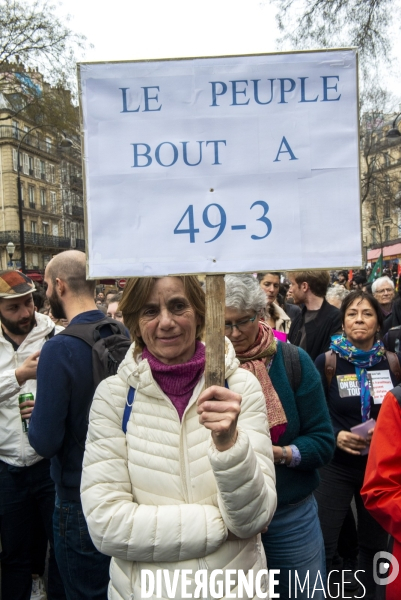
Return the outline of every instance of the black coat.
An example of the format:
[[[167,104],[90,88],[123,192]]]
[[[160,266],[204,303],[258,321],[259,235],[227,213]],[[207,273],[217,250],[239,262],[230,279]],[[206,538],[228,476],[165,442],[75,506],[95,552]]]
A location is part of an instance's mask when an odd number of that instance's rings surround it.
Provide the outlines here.
[[[307,352],[313,361],[321,354],[325,352],[329,349],[331,338],[335,333],[341,333],[342,323],[339,309],[330,305],[325,299],[315,319],[305,324]],[[301,340],[302,335],[301,330],[304,322],[304,318],[306,311],[305,305],[300,314],[292,321],[288,338],[291,343],[298,346]]]

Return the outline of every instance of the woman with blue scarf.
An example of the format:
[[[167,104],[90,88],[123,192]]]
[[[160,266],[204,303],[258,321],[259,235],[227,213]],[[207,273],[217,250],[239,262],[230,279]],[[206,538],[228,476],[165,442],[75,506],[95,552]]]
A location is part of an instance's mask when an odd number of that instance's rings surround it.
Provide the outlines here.
[[[378,336],[383,320],[379,304],[373,296],[361,291],[350,292],[343,301],[340,309],[343,323],[343,334],[332,338],[329,352],[318,357],[315,364],[321,375],[336,440],[336,450],[332,462],[320,470],[321,482],[315,493],[319,509],[319,515],[325,544],[327,575],[332,569],[332,562],[341,528],[353,498],[357,509],[359,550],[357,579],[366,589],[365,600],[375,600],[376,586],[373,577],[373,558],[376,553],[387,548],[387,534],[366,510],[361,499],[360,492],[363,482],[369,448],[375,424],[366,425],[366,431],[361,435],[351,431],[353,427],[377,418],[384,395],[383,390],[398,383],[397,377],[391,369],[399,371],[399,356],[393,354],[389,356]],[[344,572],[345,581],[349,581],[351,574]]]

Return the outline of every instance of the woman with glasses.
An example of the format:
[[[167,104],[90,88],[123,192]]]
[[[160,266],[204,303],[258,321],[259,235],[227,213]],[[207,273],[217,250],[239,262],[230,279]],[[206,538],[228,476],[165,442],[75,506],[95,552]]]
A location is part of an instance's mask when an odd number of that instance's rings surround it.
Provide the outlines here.
[[[334,439],[321,381],[312,361],[303,350],[276,340],[269,325],[262,320],[266,306],[266,296],[259,286],[257,280],[250,275],[226,275],[226,285],[225,335],[232,343],[242,368],[252,372],[258,379],[265,397],[275,465],[278,507],[266,533],[261,534],[269,569],[279,569],[279,584],[275,589],[283,599],[292,597],[321,599],[325,597],[321,586],[325,576],[324,546],[315,501],[312,493],[319,483],[318,468],[330,461],[334,447]]]
[[[385,391],[399,383],[400,372],[399,355],[386,352],[382,342],[377,337],[383,322],[382,311],[377,299],[362,291],[353,291],[343,301],[340,309],[344,335],[332,337],[330,351],[317,357],[315,364],[321,375],[336,439],[336,447],[333,460],[320,471],[321,481],[315,493],[318,505],[325,546],[327,572],[331,570],[340,531],[353,499],[356,505],[359,552],[357,578],[365,588],[365,600],[373,600],[378,592],[373,575],[374,555],[387,547],[387,534],[367,511],[363,504],[360,492],[363,482],[369,448],[374,429],[374,420],[378,415]],[[354,576],[348,572],[348,581]],[[358,425],[360,430],[353,430]]]

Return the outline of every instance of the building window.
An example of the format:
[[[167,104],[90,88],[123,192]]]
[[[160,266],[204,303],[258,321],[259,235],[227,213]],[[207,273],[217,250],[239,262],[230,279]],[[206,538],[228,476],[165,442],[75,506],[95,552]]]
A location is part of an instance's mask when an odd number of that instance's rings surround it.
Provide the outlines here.
[[[39,268],[39,265],[38,254],[34,253],[32,255],[32,264],[33,268]]]
[[[40,177],[40,160],[37,158],[36,157],[34,162],[35,166],[35,177],[39,179]]]
[[[14,138],[18,139],[18,121],[14,120],[12,122],[13,131],[12,134]]]
[[[390,200],[388,199],[387,198],[384,202],[384,218],[390,218]]]
[[[385,241],[391,240],[390,239],[390,226],[385,226]]]
[[[52,142],[51,138],[47,137],[46,138],[45,140],[46,144],[46,151],[50,153],[52,148]]]
[[[54,165],[49,165],[49,171],[50,181],[51,183],[55,183],[56,182],[55,167]]]
[[[42,207],[45,207],[46,205],[46,191],[45,189],[41,189],[40,192],[40,202]]]
[[[377,209],[376,202],[371,202],[371,220],[375,220],[377,215]]]
[[[29,156],[28,158],[29,166],[29,176],[33,177],[34,175],[34,161],[33,157]]]
[[[29,157],[27,154],[23,153],[22,155],[23,159],[23,172],[25,175],[29,175]]]
[[[30,208],[35,208],[35,188],[32,186],[28,186],[29,205]]]
[[[42,231],[44,236],[48,236],[49,234],[49,224],[47,222],[43,222],[42,225]]]
[[[51,209],[53,213],[57,212],[57,207],[56,192],[51,191],[50,193],[50,197]]]
[[[45,161],[41,160],[40,161],[40,177],[42,180],[46,180],[46,168]]]
[[[18,167],[18,154],[16,149],[13,149],[12,152],[13,166],[13,170],[16,171],[17,171]]]
[[[36,234],[37,232],[37,222],[33,221],[31,221],[31,232],[32,234]]]
[[[377,232],[375,228],[372,228],[371,231],[372,244],[376,244],[377,242]]]

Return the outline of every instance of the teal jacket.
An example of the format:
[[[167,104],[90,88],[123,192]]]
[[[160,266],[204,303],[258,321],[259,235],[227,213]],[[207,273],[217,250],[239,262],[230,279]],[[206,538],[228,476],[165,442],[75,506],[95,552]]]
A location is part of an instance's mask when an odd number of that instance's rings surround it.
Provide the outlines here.
[[[272,383],[281,401],[288,421],[285,433],[280,438],[278,442],[280,446],[294,444],[299,449],[301,456],[301,463],[296,467],[292,468],[285,465],[276,465],[276,482],[278,498],[278,507],[299,502],[306,497],[318,486],[319,480],[318,469],[329,462],[333,455],[335,447],[335,441],[320,375],[308,354],[298,347],[301,369],[301,380],[298,388],[294,394],[286,373],[281,347],[282,343],[278,342],[277,352],[269,372]]]

